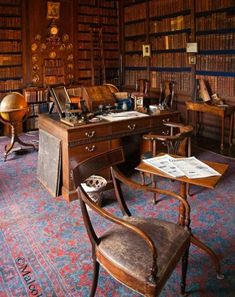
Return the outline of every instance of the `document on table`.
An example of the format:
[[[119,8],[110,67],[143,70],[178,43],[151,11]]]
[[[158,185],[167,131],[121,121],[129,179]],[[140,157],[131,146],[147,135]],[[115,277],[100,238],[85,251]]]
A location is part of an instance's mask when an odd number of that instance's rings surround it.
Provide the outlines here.
[[[175,178],[180,177],[185,175],[183,171],[182,171],[172,163],[172,160],[174,160],[174,158],[167,154],[162,156],[146,159],[143,160],[143,161],[148,164],[171,176]]]
[[[102,115],[98,116],[100,118],[111,122],[123,120],[128,119],[141,117],[145,117],[149,115],[140,112],[134,111],[128,111],[124,112],[110,113],[106,115]]]
[[[194,157],[189,157],[187,158],[174,158],[174,160],[172,160],[172,163],[178,168],[185,173],[185,176],[192,179],[195,178],[203,178],[213,176],[217,176],[221,175],[221,174],[203,162]]]
[[[172,156],[166,154],[166,155],[161,156],[143,160],[146,163],[167,174],[175,178],[185,176],[192,179],[195,178],[203,178],[213,176],[217,176],[221,175],[221,174],[203,162],[194,157],[182,158],[178,158],[170,157]]]

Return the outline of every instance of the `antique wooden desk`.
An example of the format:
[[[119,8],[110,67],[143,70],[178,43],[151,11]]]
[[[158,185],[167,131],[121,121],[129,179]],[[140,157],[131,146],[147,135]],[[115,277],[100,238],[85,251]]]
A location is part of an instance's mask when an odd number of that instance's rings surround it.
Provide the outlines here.
[[[217,184],[228,168],[227,164],[211,162],[207,161],[202,161],[211,167],[221,174],[220,176],[215,176],[204,178],[188,179],[190,178],[185,177],[171,178],[173,177],[168,175],[148,164],[142,161],[136,168],[141,173],[146,173],[151,174],[163,177],[172,180],[176,180],[180,182],[180,195],[185,199],[187,199],[186,186],[187,184],[191,184],[207,188],[214,189]],[[221,270],[220,263],[219,259],[212,249],[211,249],[203,243],[196,237],[192,233],[191,240],[193,244],[194,244],[204,251],[209,254],[213,261],[217,274],[217,279],[222,279],[223,275],[221,274]],[[185,216],[185,212],[184,208],[182,204],[180,204],[179,209],[180,215],[178,219],[179,224],[183,224]]]
[[[121,139],[127,136],[136,135],[140,135],[152,131],[161,133],[163,129],[163,121],[179,121],[179,117],[180,113],[177,111],[169,111],[165,110],[158,115],[147,116],[147,117],[127,119],[115,122],[101,121],[97,123],[91,123],[74,127],[69,126],[61,122],[58,115],[54,114],[39,114],[39,129],[48,133],[61,140],[62,189],[62,194],[65,199],[69,201],[77,199],[77,197],[70,174],[71,170],[76,162],[80,162],[94,155],[121,145]]]
[[[189,101],[187,102],[186,103],[186,121],[188,124],[189,120],[189,113],[190,111],[195,112],[197,112],[194,125],[195,129],[195,133],[198,133],[202,126],[202,118],[200,118],[200,113],[209,113],[220,117],[221,119],[221,143],[220,147],[222,151],[224,147],[224,136],[225,122],[225,118],[228,117],[229,119],[229,145],[232,146],[233,128],[234,120],[235,106],[219,106],[211,105],[204,103],[197,103]]]

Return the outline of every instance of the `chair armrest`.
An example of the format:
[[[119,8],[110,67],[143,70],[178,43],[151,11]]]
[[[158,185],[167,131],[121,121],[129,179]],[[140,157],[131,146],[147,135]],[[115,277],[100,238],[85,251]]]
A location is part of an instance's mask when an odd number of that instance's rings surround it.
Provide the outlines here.
[[[181,196],[171,191],[167,190],[144,185],[138,183],[129,178],[128,178],[115,166],[116,167],[112,167],[111,171],[113,179],[116,179],[120,181],[124,184],[128,186],[137,190],[148,191],[154,193],[160,194],[167,195],[181,202],[183,206],[185,211],[185,216],[184,225],[188,230],[190,223],[190,215],[189,217],[190,211],[190,206],[188,202]]]
[[[169,122],[164,122],[164,125],[168,127],[177,128],[179,128],[185,126],[183,123]]]

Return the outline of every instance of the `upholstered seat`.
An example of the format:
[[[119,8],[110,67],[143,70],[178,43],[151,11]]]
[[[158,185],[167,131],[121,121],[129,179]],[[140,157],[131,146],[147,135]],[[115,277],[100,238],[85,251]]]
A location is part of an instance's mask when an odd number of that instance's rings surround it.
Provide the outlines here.
[[[146,281],[149,276],[149,267],[151,267],[152,257],[145,241],[140,239],[138,235],[129,230],[118,225],[115,225],[103,234],[100,239],[100,243],[97,249],[97,258],[101,259],[103,256],[110,261],[109,271],[112,275],[112,269],[116,270],[118,266],[120,270],[128,276],[127,279],[138,279],[139,291],[144,293],[143,286],[146,286]],[[173,223],[150,218],[127,217],[126,220],[132,224],[142,229],[153,240],[158,252],[158,262],[157,260],[158,270],[156,276],[157,281],[154,285],[150,282],[148,282],[148,286],[156,293],[156,289],[159,293],[166,280],[166,274],[168,274],[176,264],[181,254],[189,243],[190,237],[190,233],[182,227]]]

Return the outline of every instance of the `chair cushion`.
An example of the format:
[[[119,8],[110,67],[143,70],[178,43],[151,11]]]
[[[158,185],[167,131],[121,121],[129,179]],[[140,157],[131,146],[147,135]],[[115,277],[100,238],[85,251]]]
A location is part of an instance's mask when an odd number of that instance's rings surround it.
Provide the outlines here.
[[[119,268],[139,281],[145,283],[148,276],[149,276],[152,259],[150,250],[145,241],[135,233],[124,227],[116,225],[102,235],[98,249],[101,254]],[[158,255],[157,260],[158,271],[157,276],[158,280],[157,283],[161,283],[175,267],[190,240],[190,233],[182,227],[173,223],[150,218],[143,218],[129,217],[125,219],[132,224],[140,228],[150,236],[156,246]]]

